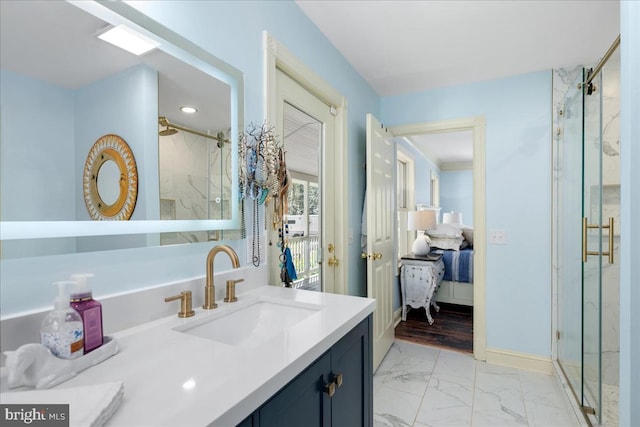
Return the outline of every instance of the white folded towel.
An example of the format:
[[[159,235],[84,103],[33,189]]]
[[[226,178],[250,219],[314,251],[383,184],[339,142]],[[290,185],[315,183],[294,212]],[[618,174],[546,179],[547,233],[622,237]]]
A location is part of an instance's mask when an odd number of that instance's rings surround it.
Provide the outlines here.
[[[0,400],[4,404],[19,404],[23,405],[38,404],[69,404],[69,427],[96,427],[103,426],[117,410],[123,400],[124,387],[122,381],[86,386],[45,390],[38,390],[4,393],[0,394]]]
[[[14,388],[24,386],[34,387],[38,389],[45,389],[53,387],[72,378],[82,371],[105,360],[118,352],[118,346],[116,341],[109,337],[104,337],[104,345],[79,358],[70,360],[62,359],[55,356],[43,344],[26,344],[14,351],[7,351],[3,353],[7,356],[5,364],[8,372],[8,388]]]

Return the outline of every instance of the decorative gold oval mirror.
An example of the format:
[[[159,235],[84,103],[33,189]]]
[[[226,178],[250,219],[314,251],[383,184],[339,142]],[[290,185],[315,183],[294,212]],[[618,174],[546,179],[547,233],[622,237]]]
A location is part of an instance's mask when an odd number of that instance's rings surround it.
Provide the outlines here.
[[[137,168],[134,156],[128,144],[120,136],[109,134],[101,137],[96,141],[90,150],[85,163],[83,178],[83,191],[85,203],[89,214],[93,220],[127,220],[131,217],[137,200],[138,184]]]

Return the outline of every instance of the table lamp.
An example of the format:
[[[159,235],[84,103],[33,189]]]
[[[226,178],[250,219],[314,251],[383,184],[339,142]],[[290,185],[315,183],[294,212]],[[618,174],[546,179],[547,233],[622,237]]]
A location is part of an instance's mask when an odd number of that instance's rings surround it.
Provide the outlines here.
[[[436,226],[436,218],[434,210],[422,210],[418,211],[412,211],[408,212],[408,230],[414,230],[418,231],[417,237],[413,244],[412,250],[415,255],[427,255],[430,250],[430,237],[423,232]]]
[[[462,224],[462,213],[458,212],[456,212],[450,211],[452,212],[447,212],[443,213],[443,223],[446,224]]]

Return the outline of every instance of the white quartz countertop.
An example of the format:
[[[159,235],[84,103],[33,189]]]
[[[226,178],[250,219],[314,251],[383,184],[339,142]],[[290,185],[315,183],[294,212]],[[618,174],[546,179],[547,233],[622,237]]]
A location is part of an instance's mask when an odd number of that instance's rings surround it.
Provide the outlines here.
[[[195,308],[196,316],[182,320],[176,315],[112,334],[121,348],[117,354],[103,362],[84,371],[74,378],[57,387],[64,388],[118,381],[124,382],[124,399],[119,409],[109,421],[108,426],[233,426],[240,422],[333,345],[374,310],[376,302],[371,299],[268,286],[264,286],[238,296],[239,301],[231,304],[218,301],[218,308],[213,310]],[[175,330],[187,327],[190,323],[201,322],[208,317],[216,317],[259,300],[284,302],[314,308],[313,314],[285,328],[283,332],[268,334],[233,345],[191,335]]]

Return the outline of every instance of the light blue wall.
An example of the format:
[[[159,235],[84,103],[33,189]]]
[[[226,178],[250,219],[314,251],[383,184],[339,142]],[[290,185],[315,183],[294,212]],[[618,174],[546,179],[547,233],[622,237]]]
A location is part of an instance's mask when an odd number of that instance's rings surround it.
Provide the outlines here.
[[[74,165],[74,101],[73,92],[41,81],[5,70],[0,70],[1,94],[0,158],[1,166],[0,188],[2,193],[1,220],[54,220],[73,219],[75,215],[75,191],[81,191],[81,185],[75,180]],[[54,239],[2,242],[2,253],[4,257],[10,257],[75,251],[75,239]]]
[[[2,110],[2,192],[3,196],[2,213],[2,220],[52,220],[73,219],[75,215],[75,204],[73,187],[69,192],[69,186],[75,185],[74,160],[74,99],[73,92],[41,81],[6,70],[1,70]],[[40,173],[34,174],[34,169]],[[76,188],[81,191],[81,185]]]
[[[640,25],[640,1],[621,1],[621,8],[621,187],[621,230],[627,229],[621,235],[620,331],[620,426],[640,426],[640,344],[640,285],[640,245],[638,244],[640,232],[640,167],[640,106]]]
[[[508,243],[504,245],[488,245],[486,249],[486,287],[487,347],[549,357],[551,353],[551,293],[550,248],[551,226],[551,71],[546,71],[502,79],[438,89],[382,99],[382,119],[389,126],[477,116],[486,116],[486,229],[502,229],[506,231]]]
[[[473,226],[473,170],[443,170],[440,175],[440,206],[442,207],[440,220],[442,221],[442,214],[446,212],[458,212],[462,213],[463,224]]]

